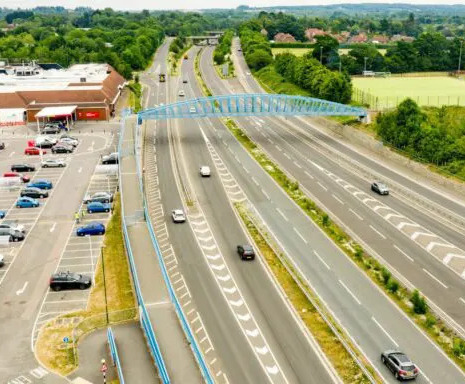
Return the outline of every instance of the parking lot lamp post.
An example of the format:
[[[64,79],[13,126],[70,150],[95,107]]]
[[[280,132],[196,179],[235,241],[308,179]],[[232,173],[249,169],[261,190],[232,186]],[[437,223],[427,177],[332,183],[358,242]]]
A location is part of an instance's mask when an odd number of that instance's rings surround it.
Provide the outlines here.
[[[104,294],[105,306],[106,322],[107,326],[109,323],[108,308],[107,301],[107,297],[106,282],[105,273],[104,254],[104,248],[107,246],[103,245],[101,247],[101,252],[102,272],[103,278]]]

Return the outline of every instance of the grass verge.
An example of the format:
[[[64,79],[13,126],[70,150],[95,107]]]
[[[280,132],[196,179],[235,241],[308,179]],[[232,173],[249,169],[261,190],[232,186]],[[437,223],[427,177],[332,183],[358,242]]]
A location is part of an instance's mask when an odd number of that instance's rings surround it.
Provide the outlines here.
[[[371,383],[368,378],[330,327],[320,313],[322,307],[317,297],[294,269],[282,253],[278,254],[275,248],[271,246],[272,242],[266,232],[258,229],[244,205],[240,203],[235,203],[235,207],[260,252],[263,256],[270,270],[299,316],[320,346],[344,383]],[[358,358],[378,383],[382,382],[381,378],[378,378],[368,361],[359,354]],[[338,330],[339,336],[344,334],[329,314],[325,312],[325,318]],[[345,338],[345,342],[351,346],[352,351],[356,351],[349,339]]]
[[[227,76],[223,75],[223,73],[222,68],[224,64],[219,65],[215,64],[213,64],[214,67],[218,75],[221,79],[231,79],[235,77],[236,76],[235,71],[234,65],[231,59],[228,59],[227,61],[229,68],[229,72]]]
[[[129,104],[130,108],[136,113],[140,111],[142,108],[142,88],[141,84],[137,81],[138,82],[130,82],[128,85],[129,91],[130,89]]]
[[[95,283],[90,294],[86,310],[66,314],[52,320],[43,326],[37,340],[35,350],[37,358],[49,369],[62,375],[67,375],[74,371],[78,365],[77,345],[81,337],[93,330],[107,326],[106,320],[103,279],[101,259],[99,257],[95,278]],[[105,247],[103,253],[105,268],[105,274],[109,323],[114,324],[135,319],[137,315],[135,299],[122,235],[121,222],[121,210],[119,196],[115,200],[115,207],[113,215],[108,225],[104,240]],[[62,339],[67,336],[71,341],[65,344]]]

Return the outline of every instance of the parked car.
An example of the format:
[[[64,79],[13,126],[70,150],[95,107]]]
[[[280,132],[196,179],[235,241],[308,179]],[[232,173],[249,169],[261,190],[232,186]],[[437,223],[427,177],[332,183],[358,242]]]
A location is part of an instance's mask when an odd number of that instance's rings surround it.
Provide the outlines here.
[[[61,144],[72,145],[70,146],[76,147],[79,143],[79,141],[77,139],[69,137],[61,137],[57,144]]]
[[[5,143],[4,142],[0,142],[0,150],[6,149],[5,148]]]
[[[75,141],[79,141],[78,140],[77,138],[72,136],[67,133],[63,133],[60,137],[60,140],[65,139],[70,139]]]
[[[74,147],[70,145],[65,144],[61,144],[57,143],[51,148],[51,152],[54,154],[59,153],[71,153],[74,151]]]
[[[15,222],[5,221],[0,223],[0,229],[9,229],[17,231],[24,233],[27,231],[25,231],[25,227],[23,224],[19,224]]]
[[[40,153],[45,154],[46,154],[46,151],[36,146],[37,147],[29,147],[25,149],[24,154],[27,155],[40,155]]]
[[[7,213],[8,212],[4,210],[0,210],[0,219],[6,218],[5,217]]]
[[[39,207],[39,205],[40,205],[38,200],[28,197],[19,197],[17,201],[16,202],[16,207],[19,208],[30,208]]]
[[[83,201],[84,204],[86,204],[94,202],[109,203],[113,201],[113,196],[111,193],[105,192],[96,192],[91,195],[86,195]]]
[[[48,192],[42,189],[37,188],[33,187],[27,187],[20,192],[20,196],[26,196],[32,198],[45,198],[49,196]]]
[[[118,164],[118,153],[116,152],[110,154],[102,156],[101,161],[102,164]]]
[[[4,265],[4,257],[1,253],[0,255],[0,267],[3,267]]]
[[[185,94],[184,90],[179,90],[178,96],[183,97],[185,96]]]
[[[247,245],[238,245],[237,247],[237,251],[239,255],[242,260],[248,259],[253,260],[255,257],[255,253],[253,248],[251,245],[245,244]]]
[[[407,356],[407,355],[399,351],[393,350],[387,350],[381,354],[381,360],[383,364],[387,366],[390,371],[394,374],[397,380],[414,379],[418,376],[419,370],[411,360]]]
[[[42,141],[37,141],[35,142],[35,146],[38,148],[44,149],[44,148],[48,149],[53,147],[53,146],[57,143],[50,140],[40,140]]]
[[[184,212],[180,209],[174,209],[176,210],[172,210],[172,219],[174,223],[181,223],[186,221],[186,218]]]
[[[210,177],[211,173],[210,167],[208,166],[201,166],[200,169],[200,175],[203,177]]]
[[[42,129],[41,133],[44,134],[56,134],[60,132],[60,127],[59,129],[58,125],[47,125]]]
[[[387,186],[383,183],[379,182],[373,182],[371,186],[371,190],[381,195],[389,195],[389,190]]]
[[[49,284],[50,288],[55,291],[59,291],[63,289],[81,289],[81,290],[89,288],[92,284],[91,278],[92,277],[76,273],[74,273],[67,271],[69,272],[59,272],[52,275],[50,279]]]
[[[25,236],[22,232],[8,228],[3,228],[1,229],[0,230],[0,236],[3,237],[8,237],[10,242],[16,242],[24,240]]]
[[[16,172],[7,172],[3,174],[3,177],[15,177],[20,178],[22,182],[26,183],[30,181],[30,177],[28,175],[24,175],[20,173]]]
[[[76,232],[77,236],[96,235],[101,235],[105,234],[105,228],[104,224],[98,222],[95,222],[79,227]]]
[[[98,202],[92,202],[87,205],[87,211],[88,213],[92,213],[109,212],[111,209],[111,204]]]
[[[43,179],[37,179],[28,184],[27,183],[27,187],[34,187],[42,189],[48,190],[53,188],[53,183],[50,181]]]
[[[36,170],[35,166],[30,164],[22,163],[20,164],[15,164],[11,165],[11,171],[14,172],[32,172]]]
[[[41,162],[41,166],[44,168],[50,168],[65,167],[66,165],[66,163],[64,159],[60,158],[58,159],[46,159]]]
[[[184,78],[183,81],[183,83],[188,83],[188,79],[186,78]]]

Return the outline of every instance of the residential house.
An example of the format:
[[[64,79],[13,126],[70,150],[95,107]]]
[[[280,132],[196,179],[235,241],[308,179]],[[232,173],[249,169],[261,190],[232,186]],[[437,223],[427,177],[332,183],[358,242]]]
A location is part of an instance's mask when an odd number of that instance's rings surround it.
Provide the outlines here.
[[[290,34],[286,33],[279,33],[274,36],[274,41],[278,43],[289,43],[296,42],[295,38]]]

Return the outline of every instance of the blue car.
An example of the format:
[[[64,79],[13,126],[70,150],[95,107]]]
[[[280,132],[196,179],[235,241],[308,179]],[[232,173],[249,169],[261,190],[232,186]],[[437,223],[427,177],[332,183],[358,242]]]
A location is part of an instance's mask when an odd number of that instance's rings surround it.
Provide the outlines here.
[[[48,190],[53,188],[53,186],[52,182],[49,181],[44,179],[39,179],[27,184],[27,187],[31,187]]]
[[[111,204],[107,203],[95,202],[91,203],[90,202],[87,206],[87,212],[90,213],[109,212],[111,209]]]
[[[18,198],[18,199],[16,203],[16,207],[19,208],[30,208],[39,207],[39,201],[35,199],[28,197],[24,197],[26,196]]]
[[[105,232],[105,228],[104,224],[98,222],[94,222],[87,225],[78,228],[76,232],[77,236],[96,235],[103,235]]]
[[[0,219],[6,218],[5,217],[7,212],[4,210],[0,210]]]

